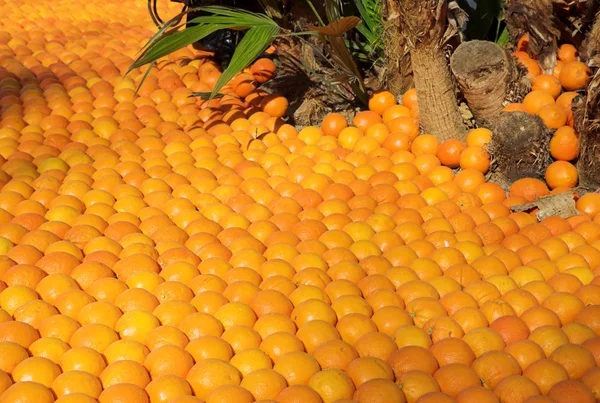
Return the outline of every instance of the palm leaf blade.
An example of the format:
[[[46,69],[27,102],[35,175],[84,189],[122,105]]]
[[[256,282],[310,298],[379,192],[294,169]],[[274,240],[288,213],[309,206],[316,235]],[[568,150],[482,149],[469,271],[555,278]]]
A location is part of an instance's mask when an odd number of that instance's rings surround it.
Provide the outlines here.
[[[217,81],[210,97],[213,97],[217,94],[222,87],[266,50],[279,33],[281,29],[275,24],[271,25],[256,26],[249,29],[236,48],[229,65]]]
[[[136,68],[157,60],[204,38],[217,30],[230,27],[226,26],[214,25],[206,25],[204,24],[191,27],[168,36],[165,36],[161,38],[153,44],[133,63],[130,69]]]

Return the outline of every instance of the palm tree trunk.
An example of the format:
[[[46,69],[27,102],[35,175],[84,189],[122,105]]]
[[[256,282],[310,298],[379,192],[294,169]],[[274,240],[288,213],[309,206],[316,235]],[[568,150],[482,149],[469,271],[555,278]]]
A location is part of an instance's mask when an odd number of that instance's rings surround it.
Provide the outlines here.
[[[410,55],[407,47],[406,40],[402,34],[400,24],[400,15],[397,2],[393,0],[386,0],[384,3],[383,13],[384,29],[383,35],[384,47],[384,55],[383,86],[395,94],[401,94],[407,91],[414,85]]]
[[[436,136],[442,141],[453,138],[461,140],[465,140],[466,132],[462,117],[459,111],[454,84],[443,47],[445,41],[447,0],[388,0],[396,6],[400,16],[400,26],[410,53],[415,86],[417,93],[421,122],[425,131]]]
[[[574,99],[574,121],[575,129],[579,133],[580,153],[577,163],[577,167],[579,175],[579,187],[581,192],[600,191],[600,178],[598,174],[600,170],[600,48],[600,13],[599,11],[585,41],[581,56],[583,61],[592,69],[592,77],[587,87],[585,96]]]

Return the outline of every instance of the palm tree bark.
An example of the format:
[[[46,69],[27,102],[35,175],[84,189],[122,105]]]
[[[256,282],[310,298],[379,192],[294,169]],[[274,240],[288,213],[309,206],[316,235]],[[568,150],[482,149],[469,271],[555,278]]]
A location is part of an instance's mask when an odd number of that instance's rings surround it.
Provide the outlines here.
[[[553,10],[553,0],[507,0],[505,4],[505,20],[514,44],[525,35],[529,36],[528,52],[532,55],[536,57],[543,71],[547,74],[552,74],[557,58],[557,44],[560,37],[560,32],[557,27],[557,22]]]
[[[453,138],[461,140],[465,140],[466,132],[462,117],[459,111],[455,88],[443,47],[445,42],[446,34],[446,22],[447,0],[389,0],[398,10],[400,17],[400,27],[410,53],[414,82],[417,93],[421,122],[425,131],[434,135],[442,141]]]
[[[412,69],[409,51],[406,45],[406,40],[402,34],[400,24],[400,15],[397,2],[393,0],[385,0],[383,10],[384,30],[383,34],[384,46],[384,59],[383,86],[395,94],[402,94],[411,88],[414,84],[412,76]]]
[[[574,99],[574,127],[579,134],[580,154],[576,164],[579,175],[579,188],[581,192],[600,191],[600,178],[598,174],[600,170],[600,13],[599,11],[585,41],[581,55],[582,60],[592,69],[591,79],[586,89],[585,96]]]

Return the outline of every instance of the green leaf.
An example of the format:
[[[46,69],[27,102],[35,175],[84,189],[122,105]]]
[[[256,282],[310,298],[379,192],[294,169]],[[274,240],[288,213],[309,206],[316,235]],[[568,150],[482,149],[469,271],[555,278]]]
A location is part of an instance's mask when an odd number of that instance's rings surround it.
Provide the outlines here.
[[[229,65],[217,81],[210,97],[214,97],[224,85],[251,63],[261,54],[264,52],[280,32],[280,27],[275,24],[274,25],[256,26],[249,29],[236,48]]]
[[[228,26],[202,24],[186,28],[182,31],[177,32],[171,35],[162,37],[148,48],[131,66],[130,69],[136,68],[157,60],[174,52],[198,41],[213,33],[220,29],[229,28]]]
[[[201,10],[213,14],[196,17],[187,23],[191,25],[180,31],[173,31],[167,32],[168,26],[166,26],[174,20],[169,21],[160,31],[151,38],[151,42],[144,52],[132,65],[129,70],[157,60],[191,44],[196,42],[217,31],[223,29],[247,29],[261,26],[278,27],[276,23],[266,15],[254,13],[248,11],[218,6],[207,6],[188,10],[193,11]]]
[[[372,32],[366,24],[362,23],[355,28],[367,39],[368,43],[374,43],[378,41],[378,37]]]
[[[162,26],[147,42],[141,49],[140,51],[142,51],[157,41],[161,37],[166,33],[167,29],[174,27],[179,23],[185,14],[187,14],[187,11],[179,14],[170,20],[165,22]]]
[[[467,25],[466,33],[469,39],[485,39],[494,22],[498,17],[502,9],[502,0],[457,0],[460,7],[468,14],[469,18]],[[476,5],[474,8],[470,5],[474,2]]]
[[[148,67],[141,80],[140,83],[136,89],[134,93],[136,96],[139,89],[142,85],[148,76],[151,70],[155,63],[156,62],[152,62]]]
[[[211,94],[210,92],[192,92],[190,96],[189,94],[189,97],[198,97],[203,100],[210,100],[211,98]],[[219,99],[219,98],[223,98],[225,94],[219,93],[212,97],[212,98]]]
[[[508,29],[505,27],[499,37],[497,38],[496,43],[501,46],[503,46],[507,45],[510,41],[510,35]]]
[[[376,23],[371,17],[370,13],[368,13],[363,2],[364,0],[354,0],[355,5],[358,10],[361,17],[365,25],[368,27],[369,31],[374,32],[376,29],[377,24]]]

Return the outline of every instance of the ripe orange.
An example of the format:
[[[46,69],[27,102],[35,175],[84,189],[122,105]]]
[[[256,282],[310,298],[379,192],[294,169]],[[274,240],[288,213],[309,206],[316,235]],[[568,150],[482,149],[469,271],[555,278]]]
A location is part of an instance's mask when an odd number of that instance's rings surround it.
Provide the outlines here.
[[[396,97],[391,91],[381,90],[373,93],[369,101],[369,110],[378,113],[379,115],[383,115],[385,110],[389,107],[397,104]]]
[[[575,61],[566,62],[560,73],[559,79],[564,89],[568,91],[576,91],[585,88],[590,78],[590,70],[583,62]]]
[[[459,162],[461,169],[474,169],[482,173],[486,173],[489,169],[490,165],[490,157],[488,153],[484,148],[477,146],[470,146],[461,152],[459,159]]]
[[[462,152],[467,148],[461,141],[451,139],[444,142],[440,144],[437,150],[437,156],[442,164],[451,168],[455,168],[459,166],[460,162],[460,156]]]
[[[550,142],[550,152],[553,158],[562,161],[570,161],[576,158],[579,153],[579,142],[578,137],[574,130],[568,126],[564,126],[559,128],[554,134]]]
[[[537,61],[534,60],[529,58],[519,58],[519,62],[526,68],[528,72],[527,77],[531,79],[541,74],[541,68]]]
[[[275,64],[272,60],[265,58],[261,58],[254,62],[251,68],[251,73],[256,81],[260,83],[264,83],[270,80],[274,77],[277,68]]]
[[[529,114],[536,114],[542,107],[555,104],[554,98],[549,92],[543,91],[537,90],[539,91],[532,91],[526,95],[523,100],[523,104]]]
[[[577,52],[577,50],[575,46],[571,44],[565,43],[560,46],[557,53],[559,60],[564,62],[567,63],[574,61],[576,61],[578,57]]]
[[[562,90],[561,84],[558,78],[551,75],[542,74],[532,79],[532,91],[545,91],[549,93],[555,100],[561,94]]]
[[[348,126],[346,119],[343,115],[336,113],[329,113],[323,120],[321,127],[322,132],[327,136],[338,137],[341,131]]]
[[[542,106],[534,113],[539,116],[547,127],[551,129],[557,129],[566,125],[568,116],[566,111],[558,105],[554,104],[550,104]]]
[[[576,167],[567,161],[555,161],[547,167],[545,175],[546,182],[547,182],[550,189],[554,189],[558,187],[563,187],[572,188],[576,186],[578,179],[578,173]]]

